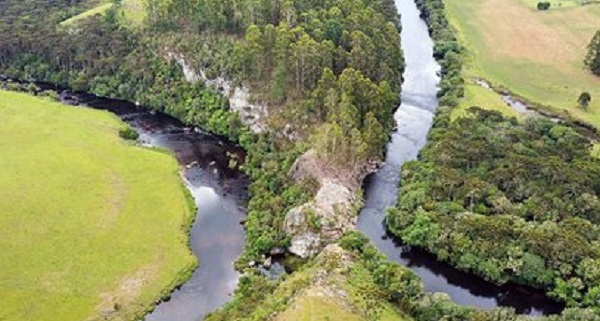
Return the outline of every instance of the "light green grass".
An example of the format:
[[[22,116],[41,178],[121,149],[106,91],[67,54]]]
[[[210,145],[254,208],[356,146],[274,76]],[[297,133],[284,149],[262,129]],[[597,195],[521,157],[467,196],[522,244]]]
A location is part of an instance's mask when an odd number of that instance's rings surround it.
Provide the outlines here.
[[[581,6],[543,12],[529,7],[521,0],[446,0],[449,21],[457,31],[459,38],[470,54],[466,69],[466,75],[470,77],[482,77],[497,85],[505,87],[516,94],[536,103],[567,111],[571,114],[600,128],[600,78],[583,69],[583,62],[586,52],[586,47],[593,35],[600,27],[600,5]],[[589,91],[593,98],[588,112],[577,108],[577,98],[582,91]]]
[[[80,14],[63,21],[60,24],[64,26],[67,26],[75,24],[77,22],[87,18],[98,14],[103,15],[112,5],[112,3],[104,1],[102,3],[97,6]]]
[[[189,251],[184,231],[192,216],[178,173],[178,163],[168,154],[138,147],[119,138],[118,131],[124,124],[110,113],[84,108],[75,108],[17,93],[0,91],[0,321],[105,320],[129,320],[150,306],[166,288],[174,286],[196,263]]]
[[[592,145],[591,155],[596,158],[600,158],[600,143],[598,142],[594,142],[593,147]]]
[[[144,21],[146,17],[146,13],[144,5],[143,0],[122,0],[122,13],[127,21],[131,23],[132,25],[136,26],[140,26]]]
[[[143,0],[122,0],[120,9],[118,15],[123,18],[120,20],[127,25],[134,26],[141,26],[146,16]],[[106,11],[112,7],[112,1],[108,0],[99,0],[99,2],[91,9],[61,22],[60,24],[64,26],[70,26],[79,21],[98,14],[104,15]]]
[[[464,117],[470,107],[475,106],[488,110],[494,110],[499,112],[508,117],[514,117],[521,118],[521,115],[504,102],[499,94],[493,91],[469,82],[470,83],[465,84],[465,98],[461,99],[459,106],[453,109],[451,115],[451,119],[452,121],[460,117]]]

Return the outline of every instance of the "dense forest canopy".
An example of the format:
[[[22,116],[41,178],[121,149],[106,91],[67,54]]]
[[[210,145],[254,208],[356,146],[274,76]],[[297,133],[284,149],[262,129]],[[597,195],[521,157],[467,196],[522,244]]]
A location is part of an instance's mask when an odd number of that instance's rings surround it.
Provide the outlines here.
[[[520,124],[514,119],[505,119],[499,113],[472,109],[472,116],[459,119],[446,128],[437,128],[430,134],[436,144],[430,144],[421,152],[421,161],[405,164],[403,182],[398,209],[390,210],[388,223],[392,230],[409,244],[423,247],[436,254],[440,259],[451,262],[462,269],[474,271],[490,280],[501,283],[510,281],[546,289],[554,296],[573,305],[597,306],[600,298],[600,281],[597,269],[600,264],[599,232],[600,228],[600,161],[590,155],[591,142],[571,128],[545,120],[529,120]]]

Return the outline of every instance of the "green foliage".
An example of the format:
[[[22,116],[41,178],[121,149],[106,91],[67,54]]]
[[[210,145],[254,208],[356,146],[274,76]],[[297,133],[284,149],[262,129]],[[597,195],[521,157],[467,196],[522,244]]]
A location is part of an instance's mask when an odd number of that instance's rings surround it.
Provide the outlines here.
[[[119,130],[119,136],[124,139],[127,140],[137,140],[139,136],[139,135],[134,129],[129,126],[127,126]]]
[[[429,143],[421,153],[421,161],[409,163],[405,166],[398,210],[389,211],[388,222],[393,232],[409,244],[425,248],[464,270],[471,270],[495,282],[513,281],[550,290],[554,296],[573,305],[582,304],[585,293],[597,285],[598,281],[591,262],[599,258],[597,245],[600,220],[600,208],[597,198],[600,191],[600,162],[589,156],[590,142],[569,127],[544,120],[531,120],[519,124],[513,119],[505,119],[498,113],[471,108],[472,117],[458,119],[449,127],[434,128],[435,143]]]
[[[537,3],[537,9],[542,11],[550,9],[551,5],[551,3],[546,1],[542,1]]]
[[[462,49],[445,15],[444,8],[444,4],[442,0],[415,0],[416,4],[421,12],[421,16],[425,19],[428,25],[430,33],[434,41],[434,56],[440,64],[442,68],[442,75],[440,83],[440,89],[438,93],[440,106],[445,107],[458,107],[459,99],[465,96],[464,83],[464,79],[462,75],[463,60],[462,53]]]
[[[600,77],[600,29],[595,35],[591,41],[588,47],[588,53],[585,59],[585,66],[596,75]]]
[[[592,99],[591,95],[587,92],[582,92],[578,99],[579,106],[583,109],[587,109]]]

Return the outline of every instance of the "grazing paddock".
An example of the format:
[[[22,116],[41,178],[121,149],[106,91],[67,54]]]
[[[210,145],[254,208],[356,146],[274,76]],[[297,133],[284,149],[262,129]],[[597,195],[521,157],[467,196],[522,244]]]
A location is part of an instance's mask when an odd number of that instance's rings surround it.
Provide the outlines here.
[[[493,84],[503,86],[517,94],[537,103],[568,111],[575,116],[600,127],[600,78],[583,69],[583,61],[586,54],[586,48],[594,34],[600,27],[600,5],[572,6],[557,10],[540,11],[528,5],[529,0],[447,0],[447,13],[452,24],[457,30],[461,41],[467,48],[470,53],[467,64],[467,77],[484,77]],[[592,100],[589,110],[584,111],[577,107],[577,99],[582,91],[591,92]]]
[[[192,218],[189,200],[178,173],[179,167],[174,158],[164,152],[138,147],[121,139],[117,133],[124,125],[117,117],[109,113],[85,108],[76,108],[19,93],[0,91],[0,321],[33,321],[132,320],[151,306],[164,290],[171,288],[185,277],[197,263],[190,251],[185,228]]]

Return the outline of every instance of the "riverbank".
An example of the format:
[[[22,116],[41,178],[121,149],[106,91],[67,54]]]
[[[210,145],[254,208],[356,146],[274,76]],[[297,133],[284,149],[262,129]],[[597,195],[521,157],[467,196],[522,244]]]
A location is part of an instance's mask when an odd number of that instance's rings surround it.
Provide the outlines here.
[[[3,210],[2,221],[1,262],[4,280],[0,281],[1,315],[5,320],[80,320],[90,317],[135,318],[158,299],[159,294],[183,281],[196,264],[187,246],[187,227],[194,218],[178,174],[178,167],[171,155],[138,147],[119,138],[118,131],[126,125],[110,114],[89,109],[77,109],[24,94],[1,91],[0,98],[3,120],[0,124],[3,140],[0,144],[3,152],[1,180],[0,206]]]

